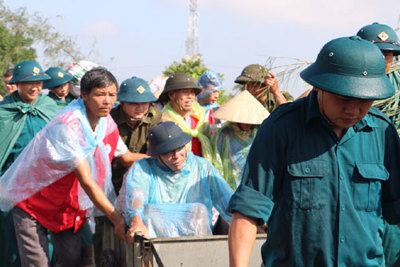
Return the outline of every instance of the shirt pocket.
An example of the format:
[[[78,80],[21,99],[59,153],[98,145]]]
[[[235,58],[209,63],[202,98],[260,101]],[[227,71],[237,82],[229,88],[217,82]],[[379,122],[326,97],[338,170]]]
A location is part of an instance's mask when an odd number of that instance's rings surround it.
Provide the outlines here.
[[[352,181],[353,189],[354,207],[358,210],[370,212],[371,211],[376,211],[380,205],[381,199],[381,183],[389,179],[389,174],[384,165],[377,163],[356,163],[356,169],[354,173]]]
[[[324,205],[325,198],[322,197],[323,192],[322,184],[321,186],[323,177],[327,175],[328,169],[328,162],[321,160],[311,160],[309,161],[300,162],[289,164],[287,169],[291,179],[289,180],[290,184],[291,194],[291,198],[293,202],[293,207],[307,210],[314,209],[321,209]]]

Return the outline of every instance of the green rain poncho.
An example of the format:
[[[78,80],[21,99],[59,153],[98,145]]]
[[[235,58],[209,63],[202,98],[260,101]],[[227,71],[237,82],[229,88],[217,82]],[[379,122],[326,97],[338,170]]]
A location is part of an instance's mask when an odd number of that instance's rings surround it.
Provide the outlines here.
[[[25,121],[28,113],[38,116],[47,122],[49,122],[56,114],[58,108],[54,101],[45,95],[39,94],[39,95],[33,104],[24,103],[19,96],[18,92],[14,92],[3,100],[0,104],[0,170],[1,170],[17,140],[24,126]]]
[[[230,122],[226,122],[222,127],[216,131],[212,139],[212,143],[214,151],[213,165],[218,169],[232,189],[236,190],[240,183],[242,171],[246,161],[249,150],[259,127],[254,126],[250,131],[243,131],[234,123]]]

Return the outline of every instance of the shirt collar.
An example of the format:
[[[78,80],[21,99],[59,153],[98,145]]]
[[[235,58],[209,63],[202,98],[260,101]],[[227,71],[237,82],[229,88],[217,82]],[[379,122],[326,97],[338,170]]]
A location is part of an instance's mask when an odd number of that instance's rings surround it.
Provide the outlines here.
[[[317,98],[317,93],[313,89],[307,97],[306,106],[306,121],[305,121],[307,126],[309,125],[311,121],[313,121],[317,119],[322,120],[320,121],[325,120],[322,115],[319,109],[319,106]],[[355,131],[359,131],[364,129],[366,127],[372,128],[376,128],[377,127],[376,123],[372,120],[370,115],[368,111],[366,116],[362,119],[355,125],[353,127]]]

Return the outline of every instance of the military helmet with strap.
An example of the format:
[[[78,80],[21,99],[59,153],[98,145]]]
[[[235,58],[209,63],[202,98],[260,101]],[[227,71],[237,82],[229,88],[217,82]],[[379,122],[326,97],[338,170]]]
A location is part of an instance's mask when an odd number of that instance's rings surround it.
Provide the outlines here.
[[[376,23],[375,23],[365,26],[358,31],[357,35],[366,40],[370,41],[379,47],[380,50],[388,51],[392,51],[395,56],[400,54],[400,42],[398,37],[396,33],[390,26],[384,24]]]

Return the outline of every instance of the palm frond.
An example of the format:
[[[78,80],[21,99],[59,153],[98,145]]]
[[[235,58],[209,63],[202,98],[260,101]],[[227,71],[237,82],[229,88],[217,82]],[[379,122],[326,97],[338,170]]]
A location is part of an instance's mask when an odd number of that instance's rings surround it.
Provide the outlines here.
[[[293,91],[293,88],[298,88],[300,83],[306,89],[308,85],[300,79],[299,73],[313,63],[311,62],[297,58],[287,57],[271,57],[273,56],[267,58],[265,66],[273,72],[274,72],[278,79],[279,85],[281,89],[288,92]]]

